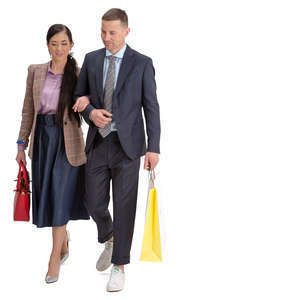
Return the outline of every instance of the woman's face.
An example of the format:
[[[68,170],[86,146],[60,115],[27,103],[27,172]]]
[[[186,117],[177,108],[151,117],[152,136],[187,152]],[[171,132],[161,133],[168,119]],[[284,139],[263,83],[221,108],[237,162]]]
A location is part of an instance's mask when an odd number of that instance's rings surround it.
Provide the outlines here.
[[[67,35],[64,31],[63,31],[52,36],[47,45],[48,47],[49,52],[54,60],[59,61],[63,61],[67,60],[67,57],[69,53],[73,46],[73,45],[70,41]]]

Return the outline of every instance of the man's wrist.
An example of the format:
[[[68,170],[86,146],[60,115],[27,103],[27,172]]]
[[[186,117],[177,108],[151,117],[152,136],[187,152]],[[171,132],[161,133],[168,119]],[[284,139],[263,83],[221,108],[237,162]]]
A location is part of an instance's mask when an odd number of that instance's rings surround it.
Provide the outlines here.
[[[159,147],[152,147],[154,148],[149,148],[145,151],[148,152],[155,153],[159,155],[160,153],[159,149],[157,148]]]
[[[92,109],[89,114],[89,118],[92,122],[93,121],[91,117],[92,113],[95,109]]]

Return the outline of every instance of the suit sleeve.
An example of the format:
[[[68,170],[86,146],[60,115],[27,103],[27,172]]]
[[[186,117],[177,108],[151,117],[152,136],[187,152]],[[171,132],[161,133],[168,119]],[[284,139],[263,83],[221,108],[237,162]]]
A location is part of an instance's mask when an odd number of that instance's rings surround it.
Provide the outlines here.
[[[82,96],[90,95],[90,91],[88,79],[87,64],[87,57],[86,55],[78,78],[78,79],[74,94],[74,104],[78,98]],[[93,109],[95,109],[90,103],[85,109],[85,110],[81,112],[81,114],[88,125],[93,125],[93,123],[90,119],[89,117],[90,113]]]
[[[26,84],[26,90],[23,104],[22,113],[22,117],[20,129],[18,137],[19,140],[23,140],[26,144],[30,135],[32,128],[34,116],[34,112],[33,91],[33,84],[34,72],[32,66],[28,66],[28,72]]]
[[[146,121],[146,128],[148,141],[147,146],[147,152],[151,152],[160,153],[160,134],[161,130],[160,123],[160,111],[156,93],[155,71],[151,60],[150,58],[145,67],[143,75],[142,103],[145,117]]]

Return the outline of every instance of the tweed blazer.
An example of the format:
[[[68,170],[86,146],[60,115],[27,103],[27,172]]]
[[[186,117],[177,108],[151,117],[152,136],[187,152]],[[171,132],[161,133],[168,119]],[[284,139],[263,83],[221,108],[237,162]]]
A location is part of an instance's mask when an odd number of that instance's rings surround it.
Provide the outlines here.
[[[40,101],[40,97],[46,77],[48,69],[48,62],[43,64],[36,64],[28,66],[28,73],[26,85],[26,89],[22,112],[22,119],[18,139],[26,140],[30,137],[30,142],[28,155],[32,159],[33,151],[34,137],[36,122]],[[84,149],[85,147],[82,130],[78,125],[78,123],[74,118],[70,119],[66,109],[64,115],[63,129],[66,154],[69,163],[73,166],[78,166],[86,163],[86,155]],[[78,75],[80,71],[79,67],[77,73]]]

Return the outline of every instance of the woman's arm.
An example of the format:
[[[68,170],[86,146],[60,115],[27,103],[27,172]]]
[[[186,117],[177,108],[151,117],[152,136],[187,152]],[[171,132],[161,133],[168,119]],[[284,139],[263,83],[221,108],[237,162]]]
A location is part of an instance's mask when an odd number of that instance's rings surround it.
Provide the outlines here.
[[[28,66],[28,72],[26,84],[26,90],[23,104],[21,124],[18,139],[18,141],[23,141],[23,145],[18,143],[18,152],[23,152],[26,147],[28,143],[28,139],[30,135],[32,127],[34,115],[33,91],[33,75],[34,75],[32,66]],[[18,158],[19,154],[18,153],[17,158],[18,163],[19,163]],[[23,157],[23,153],[22,156],[22,160],[24,160]]]
[[[80,112],[84,111],[88,104],[90,104],[90,96],[83,96],[78,98],[77,98],[76,102],[72,108],[74,111],[75,112]]]

